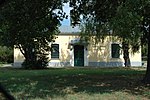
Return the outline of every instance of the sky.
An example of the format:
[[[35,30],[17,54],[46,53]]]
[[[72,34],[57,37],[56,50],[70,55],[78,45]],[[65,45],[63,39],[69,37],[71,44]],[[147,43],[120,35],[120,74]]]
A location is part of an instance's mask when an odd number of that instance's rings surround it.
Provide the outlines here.
[[[63,25],[71,26],[70,25],[70,12],[71,8],[69,7],[69,3],[68,3],[64,5],[63,9],[68,16],[68,19],[64,19],[61,23]]]
[[[68,3],[64,5],[63,9],[66,14],[67,16],[68,14],[68,19],[64,19],[61,23],[62,24],[59,29],[60,29],[61,32],[68,32],[66,33],[75,32],[79,32],[79,30],[80,32],[79,27],[75,27],[73,28],[70,24],[70,12],[71,8],[69,7],[69,3]]]

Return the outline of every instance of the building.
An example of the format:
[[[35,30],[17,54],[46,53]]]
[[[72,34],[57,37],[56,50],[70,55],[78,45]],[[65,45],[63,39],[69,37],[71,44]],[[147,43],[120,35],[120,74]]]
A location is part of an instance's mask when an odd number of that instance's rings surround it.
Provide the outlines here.
[[[49,67],[59,67],[74,66],[72,67],[81,66],[100,67],[119,67],[124,66],[123,52],[122,51],[120,48],[121,47],[121,43],[119,42],[117,38],[110,36],[106,37],[104,41],[105,42],[100,42],[96,44],[95,44],[94,40],[91,40],[91,41],[87,43],[86,41],[81,41],[80,38],[79,34],[75,33],[62,33],[58,35],[58,39],[57,37],[55,41],[56,42],[50,43],[52,50],[49,54]],[[142,63],[141,58],[141,50],[138,51],[140,52],[134,53],[134,54],[130,52],[130,56],[131,66],[141,66]],[[14,66],[17,67],[21,66],[22,61],[23,63],[24,58],[20,51],[18,49],[14,49]]]

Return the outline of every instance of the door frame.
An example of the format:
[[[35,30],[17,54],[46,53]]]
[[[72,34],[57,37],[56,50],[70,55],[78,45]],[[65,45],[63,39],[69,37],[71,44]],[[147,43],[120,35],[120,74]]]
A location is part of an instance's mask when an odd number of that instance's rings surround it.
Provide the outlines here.
[[[87,46],[83,45],[84,47],[84,66],[88,66],[88,51]],[[74,45],[71,45],[70,56],[71,57],[70,60],[70,64],[73,68],[74,66]],[[81,43],[81,45],[82,45],[82,44]]]
[[[80,45],[80,44],[74,45],[74,66],[84,66],[84,63],[85,61],[84,61],[84,53],[85,51],[84,51],[84,45]],[[80,55],[76,56],[76,58],[75,57],[76,52],[80,52],[81,51],[81,52],[83,52],[83,55],[81,56]],[[77,64],[75,63],[75,61],[77,58],[81,58],[81,62],[82,64],[81,65],[79,64],[80,63],[80,60],[79,60],[79,63],[77,62]],[[75,49],[76,49],[76,52],[75,52]],[[80,49],[77,49],[80,48]],[[80,50],[80,51],[77,50]],[[75,65],[76,64],[76,65]]]

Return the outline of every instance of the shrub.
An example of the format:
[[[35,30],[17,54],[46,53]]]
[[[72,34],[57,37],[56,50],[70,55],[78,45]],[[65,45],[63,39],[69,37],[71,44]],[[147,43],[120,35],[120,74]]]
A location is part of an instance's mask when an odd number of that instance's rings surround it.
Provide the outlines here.
[[[0,62],[3,63],[12,63],[13,61],[13,49],[9,47],[4,46],[0,46]]]

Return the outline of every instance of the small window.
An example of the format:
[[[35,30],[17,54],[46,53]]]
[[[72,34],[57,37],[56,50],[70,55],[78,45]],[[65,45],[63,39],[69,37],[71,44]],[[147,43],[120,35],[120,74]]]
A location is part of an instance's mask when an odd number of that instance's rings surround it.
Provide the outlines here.
[[[51,47],[51,58],[59,58],[59,44],[52,44]]]
[[[111,47],[111,54],[112,58],[119,58],[120,56],[120,48],[119,44],[112,44]]]

